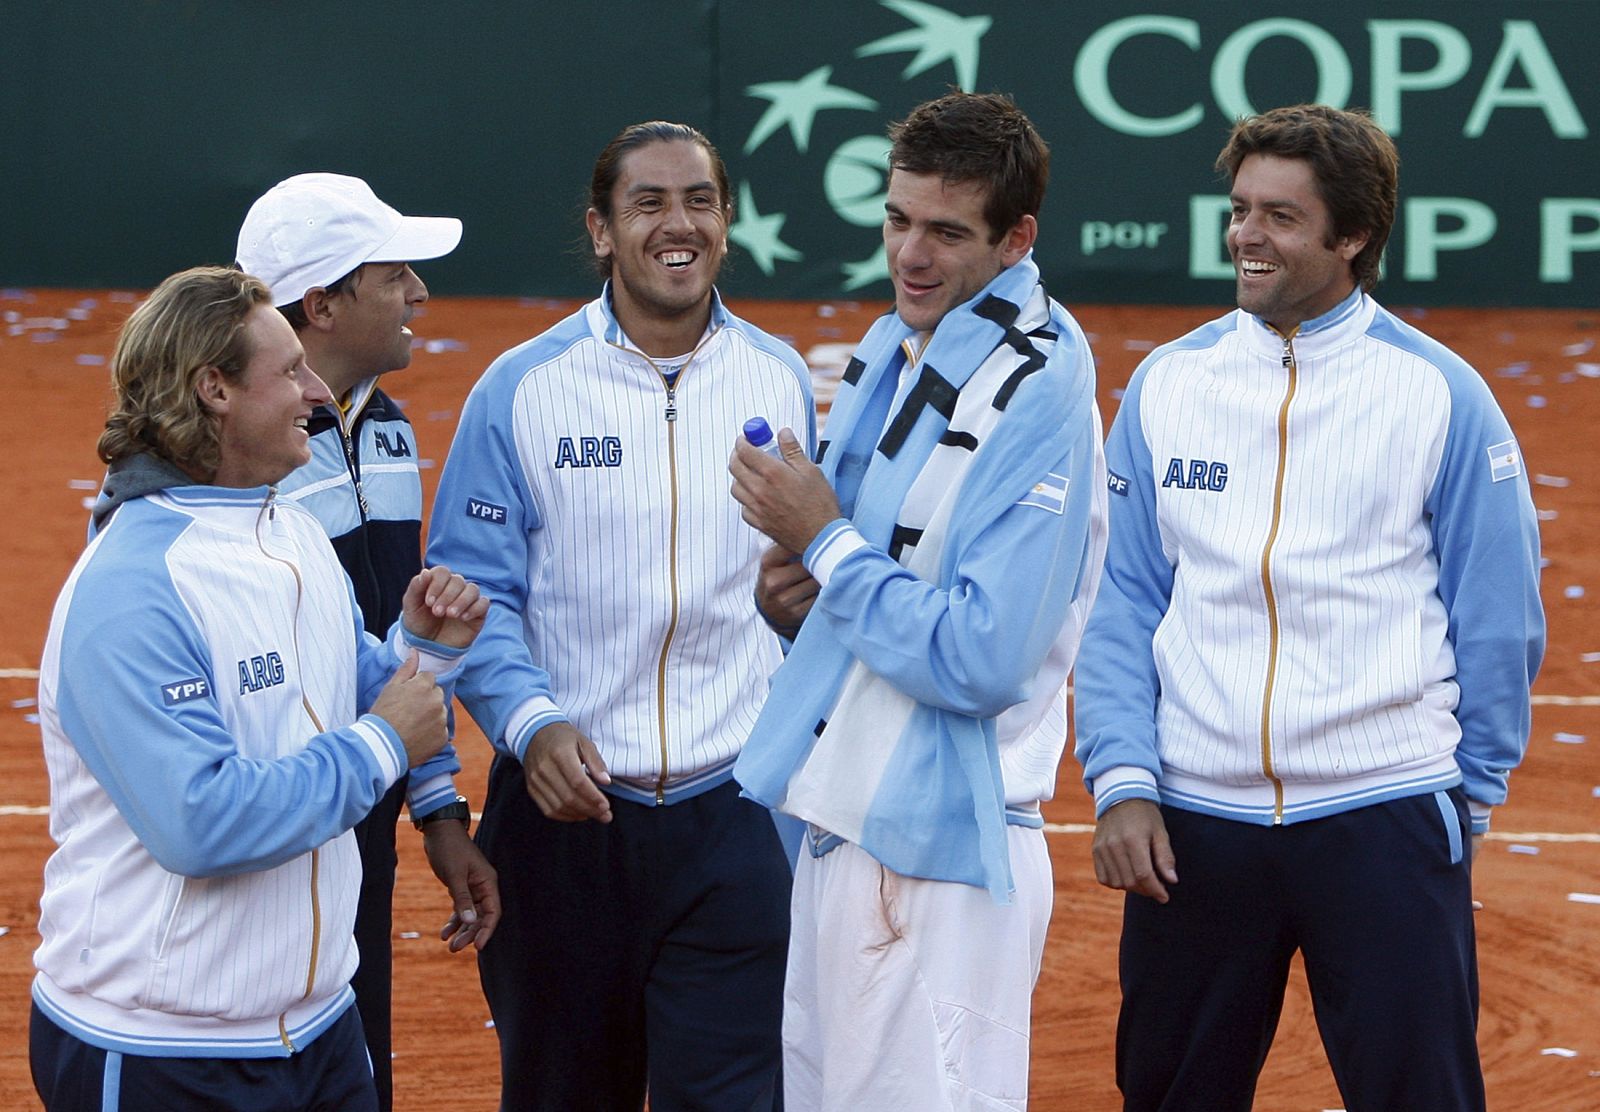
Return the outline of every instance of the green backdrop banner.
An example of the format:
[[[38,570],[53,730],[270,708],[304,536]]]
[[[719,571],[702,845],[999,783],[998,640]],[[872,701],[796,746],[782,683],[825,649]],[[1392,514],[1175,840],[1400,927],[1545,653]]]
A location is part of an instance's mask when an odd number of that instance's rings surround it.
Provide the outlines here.
[[[1402,150],[1401,211],[1387,259],[1383,298],[1401,304],[1593,306],[1600,272],[1600,158],[1591,130],[1600,124],[1600,26],[1592,0],[1388,0],[1344,5],[1010,0],[665,0],[589,5],[387,2],[59,2],[11,8],[1,46],[0,284],[145,287],[186,264],[230,260],[238,222],[252,199],[279,178],[310,168],[360,174],[402,211],[459,215],[467,224],[461,248],[425,272],[435,293],[578,295],[593,291],[580,232],[584,190],[595,154],[621,125],[647,118],[677,118],[706,129],[728,161],[737,208],[729,294],[760,297],[888,297],[880,238],[887,122],[951,86],[1012,92],[1053,147],[1053,174],[1037,256],[1053,291],[1070,302],[1225,303],[1231,295],[1225,250],[1226,186],[1211,167],[1234,117],[1305,99],[1371,108]]]

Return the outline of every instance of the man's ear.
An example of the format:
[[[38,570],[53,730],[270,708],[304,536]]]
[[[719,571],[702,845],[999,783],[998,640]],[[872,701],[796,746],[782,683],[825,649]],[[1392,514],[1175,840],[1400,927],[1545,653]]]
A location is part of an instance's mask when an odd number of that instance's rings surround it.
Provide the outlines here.
[[[594,253],[597,258],[605,258],[611,255],[613,251],[607,224],[603,216],[595,208],[588,208],[585,217],[586,227],[590,236]]]
[[[1001,241],[1003,266],[1009,267],[1021,261],[1033,247],[1037,238],[1038,226],[1036,219],[1032,214],[1022,216],[1005,235]]]
[[[231,389],[227,379],[219,368],[208,365],[202,369],[196,381],[195,389],[201,405],[208,412],[217,416],[225,415],[229,409]]]
[[[313,287],[304,294],[301,304],[308,326],[323,331],[329,330],[334,324],[334,311],[333,304],[337,296],[322,287]]]
[[[1336,252],[1345,262],[1352,262],[1357,255],[1366,247],[1371,237],[1370,231],[1362,230],[1350,235],[1341,237],[1337,241],[1335,247]]]

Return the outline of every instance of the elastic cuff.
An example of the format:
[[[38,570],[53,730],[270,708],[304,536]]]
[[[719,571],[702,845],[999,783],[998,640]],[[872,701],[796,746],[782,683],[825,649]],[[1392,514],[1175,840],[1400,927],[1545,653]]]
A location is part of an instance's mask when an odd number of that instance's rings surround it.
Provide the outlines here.
[[[1476,800],[1468,799],[1471,833],[1475,835],[1485,834],[1489,831],[1491,814],[1493,806]]]
[[[458,795],[451,775],[447,773],[440,773],[420,782],[413,780],[407,791],[409,813],[413,821],[454,800]]]
[[[386,791],[406,772],[409,766],[409,760],[403,743],[398,734],[386,720],[370,712],[362,715],[352,724],[352,728],[365,744],[382,772]]]
[[[838,564],[855,551],[868,546],[866,541],[847,519],[839,518],[832,522],[820,532],[802,556],[802,561],[808,571],[821,587],[825,587]]]
[[[533,735],[545,726],[558,722],[570,721],[550,697],[537,696],[523,703],[513,714],[505,732],[505,743],[508,750],[520,761],[524,756]]]
[[[418,653],[418,671],[430,673],[441,679],[452,678],[467,653],[467,648],[447,646],[415,635],[406,630],[401,622],[397,621],[393,629],[391,644],[396,659],[403,664],[413,649]]]
[[[1159,804],[1160,798],[1155,775],[1148,770],[1137,766],[1116,766],[1095,778],[1092,788],[1095,801],[1095,815],[1098,820],[1111,806],[1132,799],[1141,799]]]

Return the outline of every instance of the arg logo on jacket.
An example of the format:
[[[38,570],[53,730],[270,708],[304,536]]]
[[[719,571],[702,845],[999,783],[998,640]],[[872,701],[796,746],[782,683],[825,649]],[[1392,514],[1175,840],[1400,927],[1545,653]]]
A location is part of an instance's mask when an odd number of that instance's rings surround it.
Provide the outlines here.
[[[261,690],[284,683],[285,671],[280,654],[276,652],[269,652],[263,655],[254,656],[237,662],[240,695]]]
[[[1174,457],[1170,460],[1162,483],[1163,487],[1174,487],[1187,490],[1206,490],[1220,492],[1225,488],[1228,477],[1228,465],[1224,462],[1199,459],[1186,460]]]
[[[576,438],[570,437],[559,437],[554,468],[617,467],[621,465],[623,456],[621,439],[615,436],[599,437],[585,436]]]

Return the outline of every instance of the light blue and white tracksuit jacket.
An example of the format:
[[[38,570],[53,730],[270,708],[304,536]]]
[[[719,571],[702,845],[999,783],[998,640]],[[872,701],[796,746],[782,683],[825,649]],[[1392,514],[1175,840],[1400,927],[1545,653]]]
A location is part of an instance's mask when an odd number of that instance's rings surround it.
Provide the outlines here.
[[[1518,444],[1483,379],[1448,349],[1396,318],[1360,291],[1287,338],[1239,310],[1153,352],[1133,375],[1107,443],[1112,519],[1106,578],[1079,657],[1076,678],[1077,751],[1098,812],[1131,797],[1256,824],[1290,823],[1462,784],[1480,833],[1526,746],[1530,724],[1529,689],[1545,646],[1536,518]]]
[[[358,710],[370,706],[406,651],[398,622],[387,647],[363,632],[348,580],[317,520],[265,489],[183,486],[132,499],[86,548],[57,601],[42,661],[39,713],[51,792],[50,831],[58,847],[46,863],[33,998],[49,1019],[92,1046],[145,1056],[260,1057],[289,1055],[315,1038],[353,1002],[348,982],[357,960],[351,932],[361,873],[352,828],[407,768],[405,749],[387,722]],[[444,671],[460,652],[417,641],[427,670]]]
[[[1013,887],[1005,826],[1043,826],[1039,803],[1052,796],[1067,731],[1065,683],[1098,585],[1106,540],[1106,498],[1092,356],[1079,326],[1062,307],[1051,301],[1040,333],[1049,337],[1051,354],[1020,382],[963,475],[933,582],[913,573],[890,553],[908,492],[941,444],[960,443],[947,413],[918,401],[902,345],[913,333],[895,313],[882,318],[864,338],[830,415],[822,471],[834,486],[844,516],[822,529],[802,557],[821,588],[735,771],[748,796],[824,828],[832,838],[813,832],[813,853],[823,853],[848,827],[793,797],[811,765],[825,721],[839,717],[842,685],[856,663],[918,704],[902,731],[880,741],[888,756],[851,771],[850,840],[897,874],[985,887],[1001,903]],[[995,349],[1031,351],[1029,340],[983,309],[995,301],[1022,307],[1034,294],[1039,275],[1030,255],[944,317],[921,353],[919,364],[938,369],[959,390]],[[905,419],[911,431],[896,451],[883,449],[884,433]],[[1038,496],[1044,485],[1057,488],[1055,501]]]
[[[790,427],[809,453],[816,439],[809,371],[793,348],[713,304],[709,329],[687,360],[653,361],[634,348],[611,313],[608,291],[551,329],[496,359],[466,401],[429,522],[428,557],[475,581],[493,604],[456,691],[494,746],[520,759],[538,728],[569,720],[596,744],[613,779],[606,791],[638,802],[665,803],[726,783],[781,659],[778,641],[754,610],[753,591],[764,538],[744,522],[729,490],[728,459],[747,419],[762,415],[775,430]],[[662,376],[668,365],[682,367],[672,387]]]

